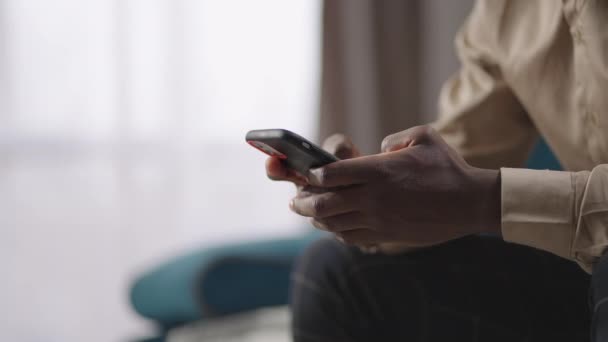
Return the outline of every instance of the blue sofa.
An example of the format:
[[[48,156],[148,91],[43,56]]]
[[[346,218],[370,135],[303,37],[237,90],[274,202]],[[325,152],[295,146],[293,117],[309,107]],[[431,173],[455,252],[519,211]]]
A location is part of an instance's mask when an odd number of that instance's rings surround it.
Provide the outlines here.
[[[170,329],[190,322],[242,312],[268,306],[287,304],[289,277],[294,260],[308,244],[318,238],[321,233],[310,230],[304,234],[290,238],[234,244],[192,251],[168,261],[146,272],[134,281],[130,294],[131,303],[136,312],[142,316],[155,322],[159,328],[155,336],[141,341],[163,341],[166,334]],[[546,144],[541,140],[532,151],[527,168],[561,170],[560,165]]]

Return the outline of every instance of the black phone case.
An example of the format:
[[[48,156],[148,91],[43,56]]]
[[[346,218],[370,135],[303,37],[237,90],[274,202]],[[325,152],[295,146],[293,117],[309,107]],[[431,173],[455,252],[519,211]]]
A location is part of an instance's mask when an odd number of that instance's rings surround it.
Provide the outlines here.
[[[263,146],[255,146],[261,143],[267,145],[281,154],[276,156],[280,157],[285,165],[293,169],[302,174],[306,174],[309,169],[323,166],[339,159],[322,149],[306,139],[290,131],[283,129],[264,129],[262,130],[253,130],[248,132],[246,136],[246,141],[256,148],[269,155],[273,155],[271,151],[266,151]]]

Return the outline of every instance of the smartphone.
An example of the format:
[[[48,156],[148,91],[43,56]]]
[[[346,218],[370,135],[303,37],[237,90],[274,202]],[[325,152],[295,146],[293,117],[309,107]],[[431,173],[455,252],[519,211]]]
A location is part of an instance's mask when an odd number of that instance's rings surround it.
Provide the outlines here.
[[[250,145],[268,155],[279,158],[288,167],[304,175],[312,168],[320,167],[338,160],[335,156],[327,152],[306,139],[290,131],[283,129],[262,129],[260,130],[251,130],[246,135],[246,140]]]

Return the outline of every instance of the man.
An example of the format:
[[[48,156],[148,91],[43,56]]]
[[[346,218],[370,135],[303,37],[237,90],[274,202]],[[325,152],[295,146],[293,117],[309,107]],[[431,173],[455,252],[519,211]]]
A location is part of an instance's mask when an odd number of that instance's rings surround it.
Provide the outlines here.
[[[359,156],[346,139],[334,136],[325,147],[346,159],[310,172],[305,183],[272,158],[267,162],[267,172],[272,179],[292,180],[299,185],[298,194],[289,205],[295,213],[312,218],[313,225],[334,234],[339,239],[323,239],[309,248],[293,275],[293,329],[295,341],[585,341],[607,341],[608,262],[602,256],[608,243],[608,163],[608,85],[608,0],[480,0],[455,40],[463,68],[444,85],[440,99],[440,120],[430,127],[415,127],[384,138],[379,155]],[[568,172],[526,170],[508,167],[522,167],[531,147],[540,134],[548,143]],[[590,311],[587,306],[589,275],[591,274]],[[365,253],[378,249],[381,253]]]

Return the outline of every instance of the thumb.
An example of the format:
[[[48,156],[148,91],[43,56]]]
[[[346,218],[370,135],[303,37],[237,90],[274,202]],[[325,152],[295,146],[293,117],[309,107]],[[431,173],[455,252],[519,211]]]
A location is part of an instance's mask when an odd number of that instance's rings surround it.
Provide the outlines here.
[[[381,152],[391,152],[417,145],[423,144],[431,140],[433,136],[437,134],[431,126],[425,125],[420,126],[416,126],[400,132],[392,134],[384,138],[381,145]]]
[[[360,156],[360,153],[349,138],[342,134],[333,134],[324,141],[323,145],[323,149],[341,159],[348,159]]]

